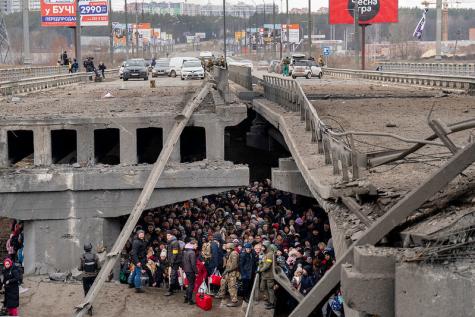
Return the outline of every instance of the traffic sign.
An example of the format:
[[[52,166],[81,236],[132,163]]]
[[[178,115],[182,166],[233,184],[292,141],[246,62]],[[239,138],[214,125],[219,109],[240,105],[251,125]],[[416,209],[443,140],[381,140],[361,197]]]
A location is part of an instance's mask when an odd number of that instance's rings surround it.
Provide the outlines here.
[[[331,47],[323,47],[323,55],[325,56],[329,56],[331,51],[330,48]]]

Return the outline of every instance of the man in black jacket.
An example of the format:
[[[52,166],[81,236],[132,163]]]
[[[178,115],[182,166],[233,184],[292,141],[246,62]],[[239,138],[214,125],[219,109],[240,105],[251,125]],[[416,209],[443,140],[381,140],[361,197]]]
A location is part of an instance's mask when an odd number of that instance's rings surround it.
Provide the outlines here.
[[[252,244],[246,243],[240,255],[239,260],[240,271],[242,284],[242,291],[243,299],[248,303],[251,291],[251,283],[256,267],[255,265],[256,261],[256,256],[252,247]]]
[[[186,292],[185,303],[189,303],[190,305],[194,305],[193,296],[193,292],[195,285],[195,280],[198,273],[196,262],[196,255],[197,241],[193,240],[186,244],[183,254],[183,269],[186,275],[188,282],[188,286]]]
[[[80,264],[78,269],[84,273],[82,279],[84,292],[85,296],[86,296],[90,288],[94,282],[97,275],[100,270],[100,265],[98,255],[92,252],[93,245],[90,243],[84,245],[84,251],[85,251],[80,260]],[[88,311],[89,315],[92,315],[92,305]]]
[[[144,293],[141,283],[141,279],[143,268],[146,264],[146,243],[144,240],[145,235],[143,230],[137,230],[137,237],[133,241],[131,254],[132,262],[134,265],[134,270],[131,274],[129,278],[129,285],[131,288],[135,287],[137,293]]]
[[[167,257],[170,268],[170,282],[169,289],[165,296],[170,296],[174,294],[175,288],[179,288],[178,277],[178,270],[182,263],[182,252],[178,240],[170,230],[167,234],[167,239],[168,243],[167,250]]]

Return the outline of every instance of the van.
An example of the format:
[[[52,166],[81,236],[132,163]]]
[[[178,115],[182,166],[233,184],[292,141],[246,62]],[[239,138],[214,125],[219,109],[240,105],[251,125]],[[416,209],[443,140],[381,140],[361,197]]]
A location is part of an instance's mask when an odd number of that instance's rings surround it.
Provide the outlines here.
[[[193,60],[198,60],[199,62],[199,59],[192,57],[174,57],[170,59],[170,61],[169,66],[167,70],[167,73],[169,77],[173,77],[180,76],[181,74],[181,70],[184,61]]]

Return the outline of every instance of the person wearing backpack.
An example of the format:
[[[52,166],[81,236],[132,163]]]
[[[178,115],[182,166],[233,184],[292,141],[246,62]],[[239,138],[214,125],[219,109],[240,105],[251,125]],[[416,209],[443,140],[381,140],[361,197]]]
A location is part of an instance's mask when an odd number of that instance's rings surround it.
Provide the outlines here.
[[[80,260],[79,271],[83,271],[83,277],[82,279],[83,283],[83,287],[85,295],[86,296],[90,288],[94,282],[97,275],[100,270],[100,265],[99,260],[97,254],[92,252],[92,245],[93,244],[89,243],[84,245],[84,252]],[[88,313],[92,316],[92,305],[89,309]]]
[[[5,295],[4,306],[7,308],[9,316],[18,316],[19,298],[19,287],[21,276],[20,278],[20,273],[10,258],[6,258],[3,263],[4,267],[3,272],[3,280],[0,286],[5,288]]]

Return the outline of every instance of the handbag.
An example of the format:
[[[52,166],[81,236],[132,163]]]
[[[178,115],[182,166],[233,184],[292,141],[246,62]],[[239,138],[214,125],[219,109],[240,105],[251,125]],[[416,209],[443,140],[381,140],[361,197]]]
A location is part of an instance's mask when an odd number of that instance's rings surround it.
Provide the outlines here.
[[[213,285],[220,286],[221,284],[222,277],[220,273],[216,268],[209,278],[209,283]]]

